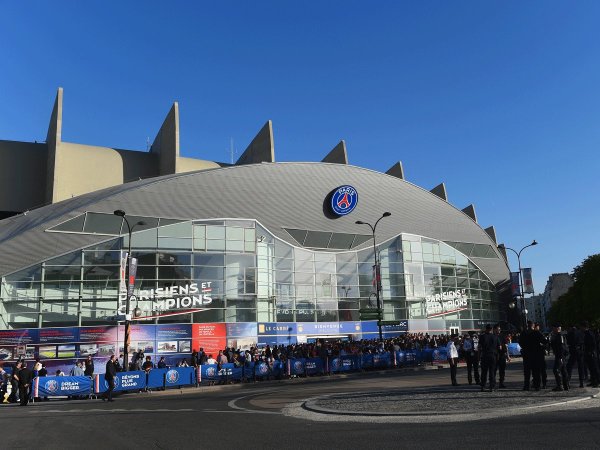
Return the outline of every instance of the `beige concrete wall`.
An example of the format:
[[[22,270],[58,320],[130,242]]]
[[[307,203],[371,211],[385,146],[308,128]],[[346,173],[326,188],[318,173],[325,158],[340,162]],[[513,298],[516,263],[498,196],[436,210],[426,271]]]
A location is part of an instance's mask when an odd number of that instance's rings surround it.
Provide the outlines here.
[[[204,170],[221,167],[218,163],[211,161],[180,157],[178,162],[177,169],[177,173],[182,173],[196,171],[200,170]]]
[[[43,144],[0,140],[0,211],[23,212],[45,204],[46,181],[47,145]]]
[[[54,176],[54,202],[56,202],[86,193],[117,185],[140,178],[145,178],[158,175],[157,159],[155,155],[142,152],[120,150],[104,147],[93,146],[62,142],[60,150],[57,155]]]

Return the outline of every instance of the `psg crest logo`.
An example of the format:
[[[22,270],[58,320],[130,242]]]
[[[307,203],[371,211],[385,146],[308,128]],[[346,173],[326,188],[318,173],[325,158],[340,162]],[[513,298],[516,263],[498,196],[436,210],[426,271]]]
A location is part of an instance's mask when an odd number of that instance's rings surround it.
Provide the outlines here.
[[[261,364],[259,367],[259,373],[262,374],[266,374],[268,371],[268,366],[265,364]]]
[[[212,377],[216,376],[217,372],[217,370],[213,367],[209,367],[208,369],[207,367],[206,373],[208,377]]]
[[[340,366],[340,362],[339,358],[336,358],[332,360],[331,365],[333,370],[335,370],[339,369]]]
[[[169,370],[166,375],[166,378],[167,382],[172,384],[177,382],[179,378],[179,373],[175,370]]]
[[[343,216],[352,212],[356,207],[358,200],[358,194],[355,188],[348,185],[337,187],[331,194],[331,209],[333,213],[339,216]]]
[[[58,382],[55,380],[50,380],[45,383],[45,389],[49,392],[53,393],[57,391],[58,389]]]
[[[294,370],[297,372],[299,372],[303,370],[304,369],[302,361],[295,361],[294,364]]]

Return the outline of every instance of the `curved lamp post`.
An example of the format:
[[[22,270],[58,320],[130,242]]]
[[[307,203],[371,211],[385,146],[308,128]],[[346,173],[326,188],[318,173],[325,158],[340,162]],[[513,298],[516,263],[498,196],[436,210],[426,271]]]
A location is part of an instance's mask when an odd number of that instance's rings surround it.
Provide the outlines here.
[[[131,246],[133,229],[137,226],[142,226],[146,224],[144,221],[137,221],[132,227],[127,219],[125,211],[121,210],[115,210],[114,215],[121,217],[127,225],[128,231],[128,251],[126,261],[126,300],[125,323],[125,333],[123,359],[123,370],[126,371],[129,369],[129,363],[128,352],[130,341],[130,296],[129,294],[130,288],[129,269],[131,257]]]
[[[539,244],[535,239],[531,243],[525,246],[518,251],[512,248],[507,247],[503,244],[499,244],[497,247],[498,249],[511,250],[517,257],[519,273],[520,288],[521,300],[523,316],[523,329],[526,330],[527,328],[527,311],[525,307],[524,291],[522,271],[521,263],[520,258],[521,254],[525,249]]]
[[[373,241],[374,259],[375,278],[376,284],[376,296],[378,312],[380,313],[380,318],[378,322],[379,339],[383,340],[382,333],[381,319],[382,309],[380,293],[381,286],[380,277],[380,270],[378,258],[377,254],[376,237],[376,229],[378,224],[383,218],[391,216],[391,212],[384,212],[380,218],[376,221],[374,225],[360,220],[355,222],[358,225],[368,225],[372,232]]]

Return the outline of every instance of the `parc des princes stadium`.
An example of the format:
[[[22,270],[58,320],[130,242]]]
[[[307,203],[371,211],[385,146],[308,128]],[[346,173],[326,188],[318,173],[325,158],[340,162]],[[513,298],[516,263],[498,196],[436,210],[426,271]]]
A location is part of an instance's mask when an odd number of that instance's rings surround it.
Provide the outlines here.
[[[39,189],[47,205],[39,207],[0,205],[0,211],[16,213],[0,220],[0,360],[11,361],[22,355],[60,362],[88,355],[104,358],[123,347],[123,321],[128,297],[132,313],[131,352],[141,347],[147,355],[175,357],[201,347],[210,352],[228,346],[244,348],[254,345],[302,343],[318,338],[365,339],[378,337],[378,320],[364,311],[377,308],[374,235],[380,264],[380,293],[384,336],[394,336],[407,331],[433,334],[479,330],[486,324],[505,320],[510,275],[505,255],[498,249],[494,227],[481,228],[472,205],[460,210],[448,203],[444,183],[429,191],[406,181],[401,163],[395,163],[386,174],[348,164],[345,142],[339,144],[320,162],[275,162],[272,125],[269,121],[234,165],[179,157],[179,112],[174,104],[148,153],[62,142],[60,132],[62,125],[62,88],[54,106],[46,144],[0,141],[0,160],[12,162],[3,171],[23,172],[19,152],[40,162],[31,165],[42,179]],[[123,179],[95,183],[116,166]],[[129,293],[126,287],[126,260],[129,246],[132,258]],[[9,194],[18,196],[19,184],[13,184]]]

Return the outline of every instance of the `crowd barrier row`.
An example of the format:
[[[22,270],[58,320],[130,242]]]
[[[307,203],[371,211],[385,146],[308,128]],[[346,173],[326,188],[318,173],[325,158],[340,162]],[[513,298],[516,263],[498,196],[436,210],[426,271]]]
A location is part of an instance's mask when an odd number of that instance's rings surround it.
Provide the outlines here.
[[[374,354],[350,355],[328,358],[300,358],[290,359],[285,362],[275,361],[270,365],[265,362],[250,362],[238,367],[231,363],[224,364],[202,365],[197,368],[189,367],[181,367],[166,369],[153,369],[148,372],[140,371],[118,372],[115,379],[115,391],[138,391],[144,389],[160,389],[237,381],[254,381],[281,377],[324,375],[364,370],[414,366],[424,363],[445,363],[447,358],[446,348],[388,352]],[[103,374],[97,374],[92,378],[81,376],[55,376],[35,378],[31,395],[35,397],[66,396],[85,396],[103,394],[109,388]]]

